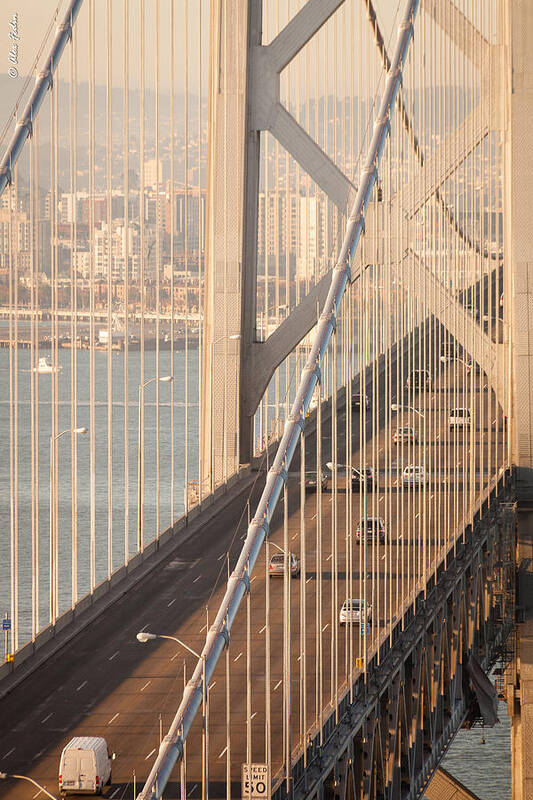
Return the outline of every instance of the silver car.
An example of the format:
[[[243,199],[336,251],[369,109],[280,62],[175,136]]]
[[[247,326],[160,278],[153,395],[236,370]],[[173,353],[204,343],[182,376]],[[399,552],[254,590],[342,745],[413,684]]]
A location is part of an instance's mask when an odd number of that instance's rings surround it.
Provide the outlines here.
[[[287,554],[279,552],[274,554],[270,557],[269,566],[269,577],[283,577],[285,571],[286,555]],[[300,563],[298,557],[293,553],[289,553],[290,561],[290,569],[291,577],[298,577],[300,574]]]
[[[365,618],[365,605],[363,599],[352,598],[345,601],[342,606],[339,615],[339,622],[341,626],[351,622],[355,624],[363,623]],[[366,606],[366,618],[367,622],[371,621],[372,607],[369,603]]]

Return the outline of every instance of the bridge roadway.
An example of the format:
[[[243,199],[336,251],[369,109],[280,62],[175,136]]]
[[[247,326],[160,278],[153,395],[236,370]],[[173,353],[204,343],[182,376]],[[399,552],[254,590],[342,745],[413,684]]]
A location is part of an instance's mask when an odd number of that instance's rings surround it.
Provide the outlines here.
[[[172,557],[2,701],[2,727],[0,731],[0,770],[32,776],[56,795],[59,754],[71,735],[103,735],[116,753],[112,785],[106,789],[106,797],[133,797],[133,771],[139,786],[147,776],[159,744],[160,721],[165,734],[182,694],[184,675],[190,676],[194,659],[173,642],[163,641],[140,645],[134,635],[143,629],[177,636],[199,651],[205,638],[206,606],[212,620],[222,594],[226,552],[230,549],[233,564],[246,529],[245,496],[206,526],[203,536],[180,547]],[[293,747],[298,743],[303,662],[300,656],[299,624],[300,590],[304,585],[307,607],[306,666],[307,728],[315,723],[318,692],[326,706],[336,688],[346,683],[354,658],[362,653],[359,630],[338,627],[338,611],[346,592],[346,541],[353,546],[353,587],[348,594],[359,596],[361,546],[345,534],[346,494],[338,492],[338,583],[332,580],[332,494],[322,495],[322,618],[315,615],[317,585],[316,494],[306,496],[307,563],[305,577],[292,580],[292,661]],[[379,491],[368,495],[368,512],[390,518],[386,545],[368,545],[367,584],[374,608],[371,638],[421,576],[420,555],[413,546],[425,498],[429,528],[433,531],[463,516],[465,496],[460,485],[457,494],[441,493],[438,509],[434,481],[426,492],[398,489],[402,465],[423,460],[420,446],[392,452],[393,463],[385,474],[385,453],[392,431],[385,428],[381,385],[380,427],[373,435],[371,415],[367,420],[366,464],[379,463]],[[453,462],[446,412],[437,413],[438,396],[445,407],[468,405],[461,383],[452,388],[453,365],[447,365],[426,398],[425,419],[428,431],[428,460],[440,457],[442,482],[462,478],[468,462],[467,445],[461,447],[463,463]],[[265,558],[252,578],[251,607],[252,655],[252,761],[264,761],[265,653]],[[246,614],[242,612],[234,627],[229,651],[232,729],[231,748],[233,795],[238,795],[241,762],[246,759]],[[282,762],[281,720],[282,716],[283,580],[271,580],[271,651],[272,761],[274,775]],[[223,658],[210,684],[210,797],[225,797],[226,719],[225,671]],[[186,765],[187,797],[200,797],[201,763],[200,725],[198,719],[188,739]],[[493,393],[483,432],[485,465],[504,446],[500,414],[495,427]],[[293,477],[289,482],[289,538],[293,551],[300,552],[299,484]],[[11,798],[38,798],[39,792],[23,781],[8,781],[0,787],[1,796]],[[323,681],[318,690],[315,684],[315,638],[318,619],[323,651]],[[353,412],[353,465],[359,464],[359,412]],[[271,539],[281,546],[283,542],[283,519],[279,508]],[[353,494],[353,523],[360,519],[362,497]],[[323,429],[323,461],[328,461],[329,422]],[[264,483],[261,475],[250,499],[252,510]],[[332,637],[339,637],[338,666],[332,659]],[[384,581],[375,582],[388,568],[391,574],[386,598]],[[315,452],[315,436],[308,435],[308,462]],[[490,398],[486,389],[475,394],[478,406]],[[428,559],[435,550],[436,535],[428,536]],[[167,789],[167,795],[177,796],[177,784]],[[344,415],[339,412],[339,430],[344,430]],[[403,560],[405,580],[397,573]],[[341,437],[338,461],[344,460]],[[218,576],[218,589],[211,593]]]

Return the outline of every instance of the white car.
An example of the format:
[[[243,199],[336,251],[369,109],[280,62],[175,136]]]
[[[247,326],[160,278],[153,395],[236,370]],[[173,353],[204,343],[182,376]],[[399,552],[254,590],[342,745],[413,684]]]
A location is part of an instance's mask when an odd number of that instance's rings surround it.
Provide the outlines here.
[[[344,625],[350,622],[357,624],[364,622],[365,614],[365,607],[363,599],[356,599],[352,598],[345,601],[342,606],[339,615],[339,621],[340,625]],[[367,603],[366,610],[366,621],[370,623],[371,619],[372,606]]]
[[[470,409],[466,408],[454,408],[450,410],[449,421],[449,428],[469,428],[471,424],[471,416]]]
[[[428,484],[429,478],[423,466],[419,465],[409,465],[404,468],[402,476],[402,481],[404,486],[422,486]]]
[[[409,427],[397,427],[393,435],[393,443],[398,444],[403,442],[412,443],[416,443],[417,439],[413,427],[407,426]]]

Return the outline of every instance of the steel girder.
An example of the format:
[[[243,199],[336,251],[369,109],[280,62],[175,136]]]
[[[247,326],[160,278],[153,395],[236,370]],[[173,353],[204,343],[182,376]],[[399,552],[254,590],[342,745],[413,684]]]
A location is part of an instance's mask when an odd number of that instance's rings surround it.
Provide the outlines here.
[[[450,548],[429,581],[425,595],[422,587],[406,608],[389,635],[384,636],[369,658],[366,683],[363,673],[358,676],[351,690],[347,687],[336,709],[325,719],[322,730],[317,729],[308,737],[306,749],[295,754],[292,771],[292,799],[342,800],[406,800],[420,797],[458,730],[472,712],[474,701],[465,666],[470,655],[474,655],[486,670],[494,664],[514,624],[514,606],[504,600],[512,581],[515,523],[514,511],[509,511],[511,476],[506,474],[487,496],[474,521]],[[273,785],[273,800],[286,800],[286,778],[279,774]]]

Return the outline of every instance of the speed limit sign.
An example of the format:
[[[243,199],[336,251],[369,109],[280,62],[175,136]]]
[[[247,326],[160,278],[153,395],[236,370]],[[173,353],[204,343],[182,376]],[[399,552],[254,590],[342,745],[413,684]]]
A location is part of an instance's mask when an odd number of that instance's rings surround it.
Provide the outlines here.
[[[270,778],[269,769],[267,764],[254,764],[242,763],[242,800],[267,800],[270,796]]]

